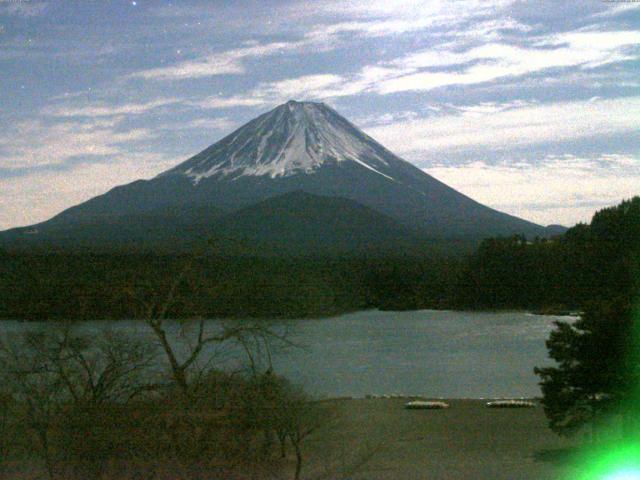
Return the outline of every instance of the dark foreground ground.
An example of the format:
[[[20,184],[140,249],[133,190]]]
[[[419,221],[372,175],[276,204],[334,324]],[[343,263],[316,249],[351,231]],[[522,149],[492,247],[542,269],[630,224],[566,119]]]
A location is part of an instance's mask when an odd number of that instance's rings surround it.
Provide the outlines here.
[[[305,468],[306,478],[377,479],[412,479],[535,480],[571,478],[567,457],[577,442],[562,439],[548,429],[542,407],[519,409],[489,409],[482,400],[452,400],[448,410],[404,410],[405,399],[334,400],[337,413],[331,436],[318,434],[309,438],[306,446],[309,463]]]
[[[449,410],[405,410],[406,397],[389,399],[355,399],[322,401],[322,426],[306,438],[303,444],[303,465],[300,480],[466,480],[569,480],[574,478],[568,458],[580,440],[562,439],[549,430],[542,408],[488,409],[483,400],[451,400]],[[270,470],[247,470],[245,474],[216,473],[212,470],[181,469],[161,458],[153,474],[150,465],[142,464],[136,469],[127,467],[119,474],[84,475],[72,477],[93,480],[294,480],[295,457],[289,447],[286,458],[278,461],[277,468]],[[0,473],[0,480],[33,480],[46,478],[32,459],[14,462],[4,474]],[[57,474],[56,479],[71,480],[71,476]]]

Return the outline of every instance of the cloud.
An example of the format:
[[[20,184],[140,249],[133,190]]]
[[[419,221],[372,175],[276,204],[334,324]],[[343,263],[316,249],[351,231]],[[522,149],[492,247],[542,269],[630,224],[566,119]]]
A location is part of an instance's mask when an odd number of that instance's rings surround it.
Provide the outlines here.
[[[129,74],[126,78],[140,78],[150,80],[175,80],[201,78],[224,75],[238,75],[246,73],[246,60],[288,52],[303,52],[312,48],[316,51],[336,48],[345,38],[363,37],[377,37],[422,31],[434,25],[446,25],[450,27],[497,10],[513,2],[510,1],[496,2],[492,5],[476,1],[459,2],[454,8],[453,2],[431,1],[399,1],[391,8],[384,2],[329,2],[310,8],[305,4],[304,10],[296,6],[283,9],[281,15],[293,25],[300,23],[300,38],[296,40],[262,43],[253,42],[243,47],[217,52],[173,65],[147,69]],[[479,22],[469,33],[498,38],[497,31],[505,29],[515,29],[526,31],[530,28],[510,18]],[[190,16],[202,10],[186,7],[159,10],[155,13],[163,16],[185,15]],[[351,20],[343,21],[351,16]]]
[[[555,68],[577,67],[592,68],[612,63],[639,58],[637,53],[630,52],[629,48],[640,46],[640,31],[612,31],[608,32],[571,32],[539,38],[535,49],[502,43],[488,43],[462,52],[448,48],[429,48],[389,61],[367,66],[354,75],[339,77],[333,74],[331,83],[312,92],[317,98],[353,95],[372,91],[382,95],[411,91],[425,91],[452,85],[471,85],[489,82],[502,78],[527,75]],[[282,80],[271,87],[271,91],[283,84]],[[270,90],[264,86],[257,91]],[[299,79],[290,79],[294,85]]]
[[[419,117],[418,112],[408,110],[403,111],[390,112],[380,115],[368,115],[366,116],[353,118],[352,121],[361,128],[365,126],[369,127],[393,124],[401,121],[414,120]]]
[[[359,31],[369,34],[381,34],[400,33],[415,30],[419,30],[429,26],[458,25],[471,19],[496,14],[513,4],[514,0],[498,0],[490,2],[478,0],[466,0],[454,2],[443,0],[355,0],[347,2],[337,0],[321,2],[315,9],[308,9],[307,14],[316,17],[326,16],[332,18],[349,18]],[[348,28],[348,21],[341,24]]]
[[[256,97],[267,99],[272,102],[279,102],[291,99],[302,98],[315,99],[333,95],[337,88],[343,88],[345,80],[342,76],[331,74],[315,74],[261,84],[253,93]]]
[[[595,210],[617,203],[624,199],[640,194],[640,158],[622,154],[603,154],[590,158],[578,157],[570,154],[560,155],[550,155],[536,161],[516,160],[496,165],[478,161],[457,165],[439,165],[423,169],[428,173],[474,199],[498,209],[544,225],[560,223],[567,226],[589,221]]]
[[[117,105],[97,104],[92,104],[78,107],[64,106],[50,106],[46,107],[42,110],[42,114],[60,117],[74,117],[81,116],[94,117],[141,114],[153,109],[180,102],[179,98],[161,98],[145,103],[133,103]]]
[[[408,91],[423,91],[451,85],[468,85],[489,82],[500,78],[526,75],[554,68],[576,67],[593,68],[607,64],[639,58],[638,53],[629,51],[630,48],[640,46],[640,31],[609,31],[607,32],[570,32],[544,37],[533,45],[538,48],[523,47],[502,43],[489,43],[461,52],[449,49],[429,49],[410,54],[389,63],[388,77],[372,86],[377,93],[386,94]],[[457,70],[437,71],[423,69],[457,67]]]
[[[510,17],[503,17],[477,22],[472,22],[465,28],[452,32],[455,37],[461,37],[471,39],[476,39],[496,41],[501,38],[503,32],[516,32],[525,33],[530,32],[534,29],[529,25],[520,22]]]
[[[578,67],[584,69],[590,69],[611,63],[640,58],[636,47],[640,46],[640,32],[632,31],[585,32],[579,31],[538,37],[533,47],[524,47],[503,43],[488,43],[461,51],[452,49],[457,43],[449,43],[446,48],[425,49],[392,60],[365,66],[354,74],[321,73],[304,75],[268,82],[263,82],[245,94],[228,97],[218,96],[210,97],[196,104],[205,108],[225,108],[237,106],[258,106],[273,105],[291,98],[302,99],[328,100],[333,98],[371,93],[383,95],[412,91],[426,91],[453,85],[475,85],[497,80],[524,76],[556,68]]]
[[[479,147],[503,150],[530,145],[571,140],[582,138],[640,132],[640,96],[608,99],[596,99],[546,104],[510,102],[503,104],[485,104],[455,107],[449,106],[446,113],[413,120],[402,121],[380,126],[365,128],[366,132],[396,153],[416,156],[420,155],[428,157],[451,150],[473,150]]]
[[[409,20],[387,20],[365,21],[350,21],[318,26],[313,28],[308,35],[311,38],[328,40],[337,38],[346,34],[370,37],[379,37],[417,31],[425,29],[433,25],[434,20],[429,18],[419,19]]]
[[[210,96],[200,100],[188,102],[191,105],[206,109],[221,109],[239,107],[253,107],[265,105],[265,100],[256,96],[248,95],[235,95],[227,97],[217,95],[215,96]]]
[[[601,2],[606,6],[605,10],[592,14],[590,18],[602,18],[615,17],[622,14],[640,9],[640,4],[632,2],[625,4],[621,4],[613,5],[613,2]]]
[[[219,117],[217,118],[199,118],[179,125],[171,124],[166,127],[169,129],[184,129],[211,130],[226,131],[238,125],[235,121],[225,117]]]
[[[127,78],[140,78],[154,80],[174,80],[200,78],[222,75],[237,74],[245,73],[244,60],[254,57],[260,57],[272,55],[301,47],[301,42],[275,42],[263,44],[256,43],[242,48],[233,49],[213,54],[196,59],[165,67],[154,68],[131,73]]]
[[[464,116],[482,116],[488,114],[494,114],[518,108],[532,107],[538,104],[536,102],[517,99],[515,100],[501,103],[493,102],[482,102],[478,104],[470,105],[462,105],[458,106],[451,104],[445,104],[444,107],[449,109],[449,111],[461,113]],[[588,101],[592,101],[600,97],[594,97]]]
[[[153,137],[152,131],[142,128],[121,131],[116,128],[122,118],[113,118],[86,122],[69,121],[51,124],[47,124],[39,120],[18,123],[5,131],[0,139],[0,154],[2,158],[2,169],[6,171],[15,171],[65,165],[77,159],[103,157],[123,154],[128,151],[127,146]]]
[[[271,82],[263,82],[246,94],[227,97],[217,96],[208,97],[202,100],[189,102],[191,105],[207,109],[220,109],[236,107],[264,107],[277,105],[291,99],[300,100],[311,100],[324,99],[329,97],[340,96],[352,93],[357,93],[358,86],[350,87],[343,76],[331,74],[312,74]]]
[[[172,160],[160,154],[150,153],[127,153],[127,155],[107,162],[75,165],[71,170],[57,171],[53,170],[36,172],[32,174],[13,178],[0,178],[0,230],[20,226],[26,226],[46,220],[63,210],[107,191],[116,185],[120,185],[136,179],[153,177],[171,166]]]
[[[320,11],[329,14],[344,15],[348,14],[358,17],[383,17],[408,18],[438,16],[453,17],[460,15],[467,16],[482,16],[513,4],[514,0],[495,0],[491,2],[480,0],[462,0],[458,2],[452,2],[445,0],[355,0],[347,2],[339,0],[327,0],[321,4],[316,12]]]
[[[349,77],[335,74],[311,74],[269,82],[262,82],[246,94],[227,97],[217,96],[209,97],[201,101],[192,102],[192,104],[204,108],[216,109],[242,106],[257,107],[274,106],[291,99],[300,100],[329,100],[333,98],[360,94],[367,90],[377,77],[384,75],[384,70],[376,67],[363,69],[361,77],[353,80]]]

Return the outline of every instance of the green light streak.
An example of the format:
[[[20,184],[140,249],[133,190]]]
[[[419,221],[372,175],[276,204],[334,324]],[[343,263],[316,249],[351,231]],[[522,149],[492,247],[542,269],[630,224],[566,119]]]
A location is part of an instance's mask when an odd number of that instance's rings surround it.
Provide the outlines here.
[[[640,470],[623,470],[606,476],[604,480],[636,480],[640,479]]]
[[[576,477],[575,472],[564,478],[574,480],[640,480],[640,444],[637,443],[621,444],[612,444],[595,449],[590,449],[582,453],[576,460],[576,464],[581,465],[580,471]]]

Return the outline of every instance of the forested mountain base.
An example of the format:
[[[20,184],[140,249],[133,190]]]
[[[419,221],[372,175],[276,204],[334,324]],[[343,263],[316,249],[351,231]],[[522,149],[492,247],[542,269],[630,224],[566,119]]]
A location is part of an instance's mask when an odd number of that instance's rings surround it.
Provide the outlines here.
[[[577,309],[593,298],[617,295],[633,288],[637,277],[640,230],[640,197],[598,212],[590,225],[580,224],[555,239],[528,241],[521,237],[486,240],[469,258],[437,256],[427,252],[423,255],[371,257],[275,257],[192,255],[182,254],[58,252],[54,253],[0,252],[0,318],[40,320],[45,319],[110,319],[135,318],[150,315],[144,307],[165,298],[174,283],[178,284],[174,300],[169,307],[168,316],[176,318],[212,317],[316,317],[370,308],[393,310],[431,308],[484,309]]]

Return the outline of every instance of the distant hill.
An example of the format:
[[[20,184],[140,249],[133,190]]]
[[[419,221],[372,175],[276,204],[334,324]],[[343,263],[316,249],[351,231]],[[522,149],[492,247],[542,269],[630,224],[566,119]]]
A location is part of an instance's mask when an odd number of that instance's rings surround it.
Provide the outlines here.
[[[303,255],[308,253],[323,254],[343,254],[347,253],[368,254],[402,251],[417,251],[424,243],[413,231],[394,220],[354,201],[337,197],[325,197],[296,191],[267,199],[223,217],[216,222],[216,231],[244,246],[247,252],[270,254],[284,254]]]

